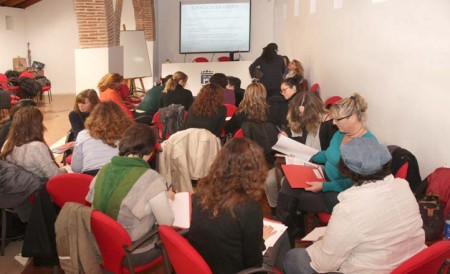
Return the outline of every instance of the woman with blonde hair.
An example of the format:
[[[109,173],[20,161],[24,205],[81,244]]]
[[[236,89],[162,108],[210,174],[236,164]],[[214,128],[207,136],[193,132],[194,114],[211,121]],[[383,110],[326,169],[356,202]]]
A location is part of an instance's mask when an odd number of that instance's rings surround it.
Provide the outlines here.
[[[240,129],[243,123],[247,121],[258,122],[264,122],[268,121],[269,110],[269,106],[266,101],[266,97],[267,95],[265,87],[261,83],[254,82],[247,86],[243,99],[235,113],[230,120],[226,124],[224,128],[226,133],[233,133]]]
[[[73,171],[95,175],[102,166],[110,161],[112,157],[118,154],[118,143],[126,130],[132,123],[131,119],[124,113],[118,105],[110,101],[99,103],[93,110],[85,122],[85,129],[78,134],[75,144],[71,165]]]
[[[74,135],[75,140],[79,132],[85,128],[84,125],[87,117],[88,117],[92,110],[100,101],[96,91],[93,89],[86,89],[79,93],[76,97],[74,106],[73,110],[69,114],[69,119],[71,126],[71,130]]]
[[[331,213],[335,205],[339,202],[337,198],[338,194],[343,191],[352,186],[353,182],[350,178],[340,172],[338,165],[341,155],[341,146],[356,138],[366,137],[367,138],[376,138],[370,131],[366,129],[364,122],[367,109],[367,103],[361,95],[354,93],[351,97],[343,99],[334,106],[331,111],[333,122],[339,130],[333,136],[327,149],[320,151],[309,160],[313,162],[324,165],[325,182],[306,182],[310,186],[304,189],[292,188],[288,182],[283,183],[278,197],[277,206],[277,215],[280,221],[284,222],[288,226],[288,230],[291,234],[291,244],[293,244],[293,232],[292,230],[294,218],[297,210],[312,212],[324,212]]]
[[[192,197],[192,211],[191,224],[188,235],[188,240],[206,261],[213,273],[236,273],[249,267],[261,267],[263,263],[262,252],[265,248],[262,240],[271,236],[271,228],[263,226],[263,212],[259,202],[262,196],[262,188],[267,172],[267,168],[261,148],[251,140],[244,138],[233,138],[221,150],[210,168],[208,175],[199,181],[196,193]],[[269,256],[273,263],[283,261],[280,259],[284,250],[281,244],[273,249],[273,253]]]
[[[166,107],[172,104],[179,104],[183,105],[186,111],[187,111],[192,104],[193,100],[192,92],[184,88],[188,80],[188,76],[184,73],[180,71],[176,71],[172,76],[166,83],[166,84],[160,99],[160,107]]]
[[[288,64],[287,69],[288,67],[288,72],[285,78],[290,78],[296,75],[300,75],[302,79],[304,76],[304,70],[302,65],[301,62],[295,59],[294,59]]]
[[[132,119],[135,119],[132,113],[129,109],[127,105],[125,105],[118,91],[117,91],[123,81],[123,76],[117,73],[108,73],[100,80],[98,84],[98,88],[100,92],[100,100],[103,102],[107,101],[111,101],[115,103]]]
[[[213,135],[214,133],[218,138],[224,125],[227,111],[226,107],[223,105],[224,95],[220,86],[215,84],[210,84],[203,86],[193,103],[187,115],[185,127],[188,128],[203,128],[209,130]]]
[[[43,179],[46,180],[58,174],[66,173],[65,169],[58,166],[48,146],[45,142],[44,137],[45,126],[43,124],[43,116],[41,111],[35,106],[29,106],[20,109],[15,113],[11,128],[6,141],[0,154],[0,159],[5,160],[22,167],[30,172]]]

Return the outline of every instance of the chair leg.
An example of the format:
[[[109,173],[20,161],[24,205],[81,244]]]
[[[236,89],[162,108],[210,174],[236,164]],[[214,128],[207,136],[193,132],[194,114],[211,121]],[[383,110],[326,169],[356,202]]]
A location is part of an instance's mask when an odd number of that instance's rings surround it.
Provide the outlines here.
[[[5,255],[6,237],[6,228],[7,224],[6,219],[6,213],[5,209],[1,209],[2,218],[1,227],[2,225],[1,236],[1,241],[0,256],[4,256]]]
[[[51,90],[50,88],[47,92],[49,102],[50,104],[53,99],[52,98]]]

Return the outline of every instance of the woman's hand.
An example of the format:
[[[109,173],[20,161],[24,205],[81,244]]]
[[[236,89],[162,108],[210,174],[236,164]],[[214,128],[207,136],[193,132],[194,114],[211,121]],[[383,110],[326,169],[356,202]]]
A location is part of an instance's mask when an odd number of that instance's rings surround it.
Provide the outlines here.
[[[280,138],[282,136],[286,136],[287,137],[288,136],[286,132],[284,131],[279,131],[278,138]]]
[[[275,234],[275,232],[276,232],[272,226],[264,225],[263,228],[263,239],[266,240],[271,236]]]
[[[175,192],[171,189],[170,188],[167,192],[167,195],[169,199],[173,201],[175,197]]]
[[[317,193],[321,191],[322,191],[323,186],[323,182],[307,182],[305,183],[311,187],[305,188],[306,191],[308,191],[312,192]]]

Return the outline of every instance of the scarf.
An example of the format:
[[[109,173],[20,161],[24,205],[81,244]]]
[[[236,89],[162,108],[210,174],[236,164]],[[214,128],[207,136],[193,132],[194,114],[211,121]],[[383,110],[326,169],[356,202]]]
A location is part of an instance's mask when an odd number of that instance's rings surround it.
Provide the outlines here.
[[[94,208],[117,220],[121,204],[123,200],[139,178],[150,168],[147,162],[140,158],[133,158],[117,156],[114,156],[109,164],[105,165],[99,172],[96,179],[94,197],[94,202],[93,204]]]

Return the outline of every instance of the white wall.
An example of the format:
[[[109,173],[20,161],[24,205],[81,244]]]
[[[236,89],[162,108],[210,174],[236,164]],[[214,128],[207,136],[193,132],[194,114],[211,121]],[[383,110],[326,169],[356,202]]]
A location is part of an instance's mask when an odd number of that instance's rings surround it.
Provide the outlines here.
[[[27,39],[31,44],[32,60],[41,62],[45,64],[45,75],[52,81],[52,93],[70,93],[75,91],[75,70],[74,49],[79,47],[78,36],[78,29],[75,17],[73,2],[70,0],[44,0],[33,5],[25,10],[27,27]]]
[[[436,168],[445,164],[450,166],[450,127],[447,120],[450,115],[449,103],[450,99],[450,2],[446,0],[423,1],[419,0],[390,0],[374,4],[369,0],[344,0],[343,9],[333,9],[333,1],[317,1],[317,11],[313,14],[309,13],[309,0],[300,0],[299,17],[294,16],[294,1],[281,0],[276,3],[275,26],[284,32],[277,32],[276,41],[286,49],[284,53],[303,62],[309,83],[319,82],[323,99],[333,95],[347,96],[356,91],[363,95],[369,103],[368,120],[367,125],[383,143],[399,145],[411,151],[417,157],[423,178]],[[288,11],[284,19],[284,9]]]
[[[4,73],[5,71],[13,68],[13,58],[18,56],[22,57],[27,58],[27,41],[26,32],[25,11],[21,9],[10,8],[0,7],[0,41],[2,41],[0,44],[0,73]],[[13,27],[10,31],[6,29],[6,16],[12,17]]]
[[[155,47],[154,74],[155,78],[161,75],[161,66],[167,59],[174,63],[190,62],[198,56],[204,56],[211,60],[223,55],[228,56],[228,53],[215,53],[213,59],[211,54],[179,54],[179,19],[180,1],[156,0],[157,26],[157,36],[156,43],[159,44]],[[253,0],[251,7],[251,33],[250,52],[240,54],[240,59],[244,61],[255,60],[262,52],[262,48],[273,41],[274,26],[273,21],[273,13],[275,0]],[[210,0],[188,0],[187,2],[191,1],[202,2],[214,2]]]

